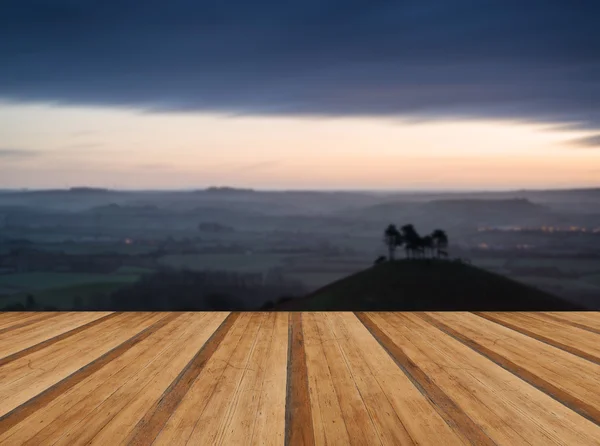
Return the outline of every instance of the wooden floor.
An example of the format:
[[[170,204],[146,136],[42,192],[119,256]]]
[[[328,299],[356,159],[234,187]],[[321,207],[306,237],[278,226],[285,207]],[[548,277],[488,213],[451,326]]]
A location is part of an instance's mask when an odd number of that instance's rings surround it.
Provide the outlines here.
[[[108,445],[214,445],[262,444],[269,445],[522,445],[600,445],[600,313],[82,313],[0,313],[0,444],[61,445],[87,444]]]

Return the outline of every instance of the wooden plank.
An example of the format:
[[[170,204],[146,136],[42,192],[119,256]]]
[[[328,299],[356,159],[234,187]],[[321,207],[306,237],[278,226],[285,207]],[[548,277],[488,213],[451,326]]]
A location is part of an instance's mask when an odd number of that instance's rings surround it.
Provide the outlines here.
[[[440,415],[448,425],[454,428],[456,433],[466,444],[483,445],[493,445],[494,441],[476,424],[448,394],[431,379],[427,375],[396,341],[398,337],[390,338],[390,332],[383,328],[381,316],[377,314],[356,313],[356,315],[370,332],[374,336],[423,395],[430,400]]]
[[[324,313],[303,313],[302,318],[302,324],[304,336],[310,400],[315,445],[340,444],[351,444],[351,440],[337,393],[334,384],[334,380],[324,351],[321,337],[317,325],[317,318],[322,317]]]
[[[29,379],[33,376],[62,364],[77,351],[84,349],[89,341],[84,335],[80,334],[74,338],[79,342],[62,341],[52,345],[47,349],[40,351],[34,352],[27,356],[8,363],[0,368],[0,390],[5,387],[13,385],[15,381],[21,381]],[[117,318],[106,321],[101,328],[97,327],[92,328],[91,332],[99,343],[101,339],[105,339],[110,336],[110,332],[119,328],[125,320],[126,316],[122,315]],[[151,314],[139,314],[133,317],[135,321],[145,320],[150,318]]]
[[[30,323],[26,323],[22,326],[16,327],[0,335],[0,358],[4,358],[11,355],[40,343],[78,327],[110,314],[112,312],[82,312],[80,313],[65,313],[51,314],[46,318],[38,319]]]
[[[13,385],[16,381],[28,379],[30,375],[41,372],[64,362],[67,358],[73,354],[75,348],[79,348],[83,346],[82,344],[72,344],[69,342],[60,342],[53,345],[47,350],[35,352],[26,357],[10,362],[0,368],[0,390],[5,387]],[[102,330],[96,328],[91,331],[97,336],[106,336],[106,332],[116,329],[124,317],[122,317],[108,321],[102,326]],[[77,339],[85,342],[81,334]],[[137,316],[138,319],[144,316]],[[47,357],[45,353],[50,353]]]
[[[168,314],[158,324],[154,324],[155,330],[147,337],[130,348],[120,356],[115,358],[103,367],[68,389],[48,404],[43,410],[39,410],[11,429],[0,436],[0,442],[9,440],[16,444],[43,444],[55,441],[68,432],[72,431],[76,426],[107,399],[155,360],[171,343],[175,341],[174,337],[182,332],[182,324],[186,322],[181,314]]]
[[[572,314],[567,312],[556,312],[554,313],[549,312],[545,313],[536,313],[536,316],[550,319],[560,323],[566,323],[575,327],[595,333],[600,335],[600,314],[596,312],[596,318],[584,319],[582,321],[580,317],[581,313]]]
[[[119,345],[75,372],[4,415],[0,419],[0,432],[6,432],[36,412],[42,410],[62,395],[93,374],[100,370],[112,361],[120,357],[130,349],[148,337],[174,317],[166,314],[165,317],[138,333],[138,334]]]
[[[341,338],[337,336],[328,313],[320,313],[315,319],[317,331],[322,348],[332,380],[335,391],[350,440],[350,444],[357,445],[370,445],[381,444],[381,440],[373,418],[373,411],[369,409],[360,392],[351,369],[346,360],[340,345]],[[410,441],[410,435],[406,434],[406,439]],[[402,433],[407,432],[403,428]]]
[[[227,406],[228,400],[235,391],[235,387],[240,377],[239,372],[245,369],[250,347],[253,345],[262,317],[247,313],[241,313],[221,342],[219,346],[200,374],[192,384],[178,406],[174,411],[166,424],[155,440],[155,444],[163,444],[172,445],[188,443],[203,414],[207,412],[200,425],[201,432],[197,432],[210,444],[214,444],[214,439],[217,435]],[[210,434],[213,440],[207,440]],[[210,405],[210,410],[205,409]]]
[[[257,415],[254,421],[254,426],[250,444],[269,446],[281,445],[285,443],[286,423],[284,414],[286,413],[286,393],[288,376],[287,375],[289,332],[289,313],[276,312],[275,317],[275,323],[265,367],[264,376],[260,392]]]
[[[122,443],[133,445],[152,444],[163,429],[174,411],[179,405],[191,386],[204,369],[238,320],[240,313],[230,313],[200,350],[164,392],[159,400],[154,403]]]
[[[189,445],[202,443],[220,445],[225,444],[224,439],[226,430],[231,429],[231,416],[236,406],[235,402],[238,400],[242,381],[249,368],[249,362],[256,348],[260,329],[265,321],[266,315],[261,313],[253,313],[244,334],[232,356],[231,356],[204,409],[199,415],[188,440]],[[205,377],[201,376],[200,381]]]
[[[3,415],[59,382],[104,354],[164,317],[160,314],[142,314],[126,317],[114,318],[104,324],[92,328],[37,352],[12,362],[0,368],[0,414]],[[1,379],[7,375],[14,379]],[[106,326],[113,327],[107,330]]]
[[[0,367],[18,359],[48,347],[58,342],[68,338],[93,327],[117,316],[119,313],[111,313],[94,319],[90,322],[80,325],[73,329],[53,337],[13,354],[0,359]]]
[[[516,331],[583,358],[596,364],[600,364],[600,335],[564,324],[552,321],[548,319],[541,320],[530,313],[475,312],[474,314],[499,324],[503,325]]]
[[[283,337],[274,338],[277,313],[266,313],[262,324],[259,330],[256,341],[236,394],[231,398],[227,416],[224,422],[227,426],[220,438],[215,441],[219,444],[230,445],[249,443],[254,444],[263,444],[263,440],[270,437],[269,432],[263,431],[261,437],[253,437],[253,433],[259,414],[260,395],[256,391],[262,391],[264,387],[266,368],[275,366],[285,371],[287,363],[287,355],[280,355],[276,364],[268,364],[269,352],[275,342],[280,343],[280,351],[285,352],[288,342],[286,329]],[[269,410],[269,415],[264,421],[266,426],[271,424],[278,429],[270,434],[276,437],[269,440],[272,444],[284,444],[286,374],[280,373],[280,381],[276,384],[280,392],[278,403],[278,411]]]
[[[579,311],[575,312],[544,312],[539,314],[551,315],[558,318],[569,321],[577,323],[583,325],[587,328],[592,328],[597,332],[600,328],[600,312],[596,311]]]
[[[391,322],[394,340],[406,348],[407,354],[424,369],[430,379],[436,382],[473,420],[484,428],[486,432],[495,442],[503,444],[596,444],[600,434],[599,427],[577,414],[542,392],[472,350],[415,315],[402,313],[389,315],[387,319]]]
[[[151,348],[159,353],[152,361],[142,368],[137,367],[135,375],[125,382],[121,382],[119,386],[95,408],[84,416],[79,415],[76,425],[71,429],[63,429],[59,439],[54,444],[58,446],[76,444],[116,444],[130,433],[149,407],[159,401],[162,394],[203,347],[225,318],[224,313],[206,314],[186,315],[175,323],[180,329],[170,335],[170,343],[165,344],[163,349],[159,344]]]
[[[467,313],[430,313],[417,315],[423,319],[532,385],[583,416],[597,424],[600,424],[600,396],[595,390],[600,388],[600,367],[504,327]],[[570,375],[572,379],[565,380],[565,376]]]
[[[52,318],[61,314],[57,312],[9,312],[0,313],[0,334],[4,333],[13,329],[22,327],[37,321]]]
[[[600,313],[488,313],[498,318],[496,322],[471,313],[357,313],[254,313],[120,313],[85,321],[84,313],[22,313],[0,313],[0,329],[13,327],[0,336],[0,346],[11,350],[9,338],[18,332],[19,348],[0,361],[0,444],[96,444],[227,444],[350,444],[423,444],[600,445],[600,365],[563,348],[574,348],[594,357]]]
[[[287,371],[286,438],[285,444],[291,446],[314,445],[313,425],[309,392],[308,376],[302,318],[302,313],[292,312],[289,318],[290,329],[289,338],[289,351]]]
[[[388,445],[405,444],[431,444],[458,445],[464,443],[439,414],[428,399],[419,391],[362,323],[351,313],[327,313],[331,328],[344,357],[344,361],[350,370],[357,388],[371,416],[381,442]]]

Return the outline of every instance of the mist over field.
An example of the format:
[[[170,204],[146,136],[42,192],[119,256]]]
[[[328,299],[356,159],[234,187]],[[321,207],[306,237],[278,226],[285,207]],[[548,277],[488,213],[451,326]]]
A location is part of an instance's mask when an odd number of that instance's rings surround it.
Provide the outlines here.
[[[29,303],[37,308],[139,308],[144,290],[158,289],[166,301],[155,301],[150,307],[167,309],[169,296],[186,294],[186,284],[195,283],[196,292],[186,298],[185,308],[221,309],[231,297],[239,308],[254,309],[283,297],[299,297],[353,273],[369,268],[378,257],[387,253],[382,234],[387,224],[412,224],[425,234],[441,226],[449,236],[449,258],[462,260],[590,308],[600,306],[600,189],[453,193],[410,192],[363,192],[267,191],[227,188],[212,188],[194,191],[118,191],[105,189],[75,188],[68,190],[3,190],[0,194],[0,307]]]

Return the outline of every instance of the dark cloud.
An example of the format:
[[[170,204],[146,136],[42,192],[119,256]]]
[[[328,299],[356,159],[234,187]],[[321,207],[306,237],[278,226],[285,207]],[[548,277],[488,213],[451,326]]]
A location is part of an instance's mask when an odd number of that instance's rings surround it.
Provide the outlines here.
[[[595,0],[361,0],[307,0],[303,1],[247,0],[144,0],[3,0],[0,6],[0,97],[15,100],[47,100],[74,103],[126,106],[152,110],[205,110],[235,113],[330,115],[402,115],[414,117],[503,117],[571,124],[591,128],[600,127],[600,32],[597,25],[600,3]]]
[[[572,143],[576,145],[577,146],[583,147],[600,148],[600,134],[596,135],[594,135],[586,137],[573,140]]]

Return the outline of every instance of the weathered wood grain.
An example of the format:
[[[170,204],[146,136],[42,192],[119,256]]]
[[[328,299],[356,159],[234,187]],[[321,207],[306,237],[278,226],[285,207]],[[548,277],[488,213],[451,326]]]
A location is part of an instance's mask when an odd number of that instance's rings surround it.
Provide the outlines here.
[[[310,446],[315,444],[313,422],[310,400],[308,377],[302,314],[295,312],[290,314],[289,350],[287,384],[286,433],[286,445],[293,446]]]
[[[378,321],[379,315],[374,316],[363,313],[357,313],[357,316],[406,374],[416,387],[431,401],[438,412],[448,425],[454,428],[457,434],[462,437],[463,441],[468,444],[481,445],[493,445],[494,441],[467,415],[457,403],[444,392],[426,373],[404,350],[386,331],[381,328],[382,323]]]
[[[239,445],[402,445],[419,444],[600,445],[600,313],[463,313],[459,312],[395,313],[260,313],[194,312],[172,313],[0,313],[0,445],[130,445]]]
[[[540,319],[531,313],[507,313],[475,312],[479,316],[500,324],[533,338],[581,357],[596,364],[600,364],[600,335],[565,324],[552,321],[548,319]]]
[[[481,318],[467,314],[445,313],[417,314],[420,317],[522,379],[593,422],[600,425],[600,395],[593,390],[600,385],[600,367],[535,340]],[[565,380],[566,374],[572,378]]]

